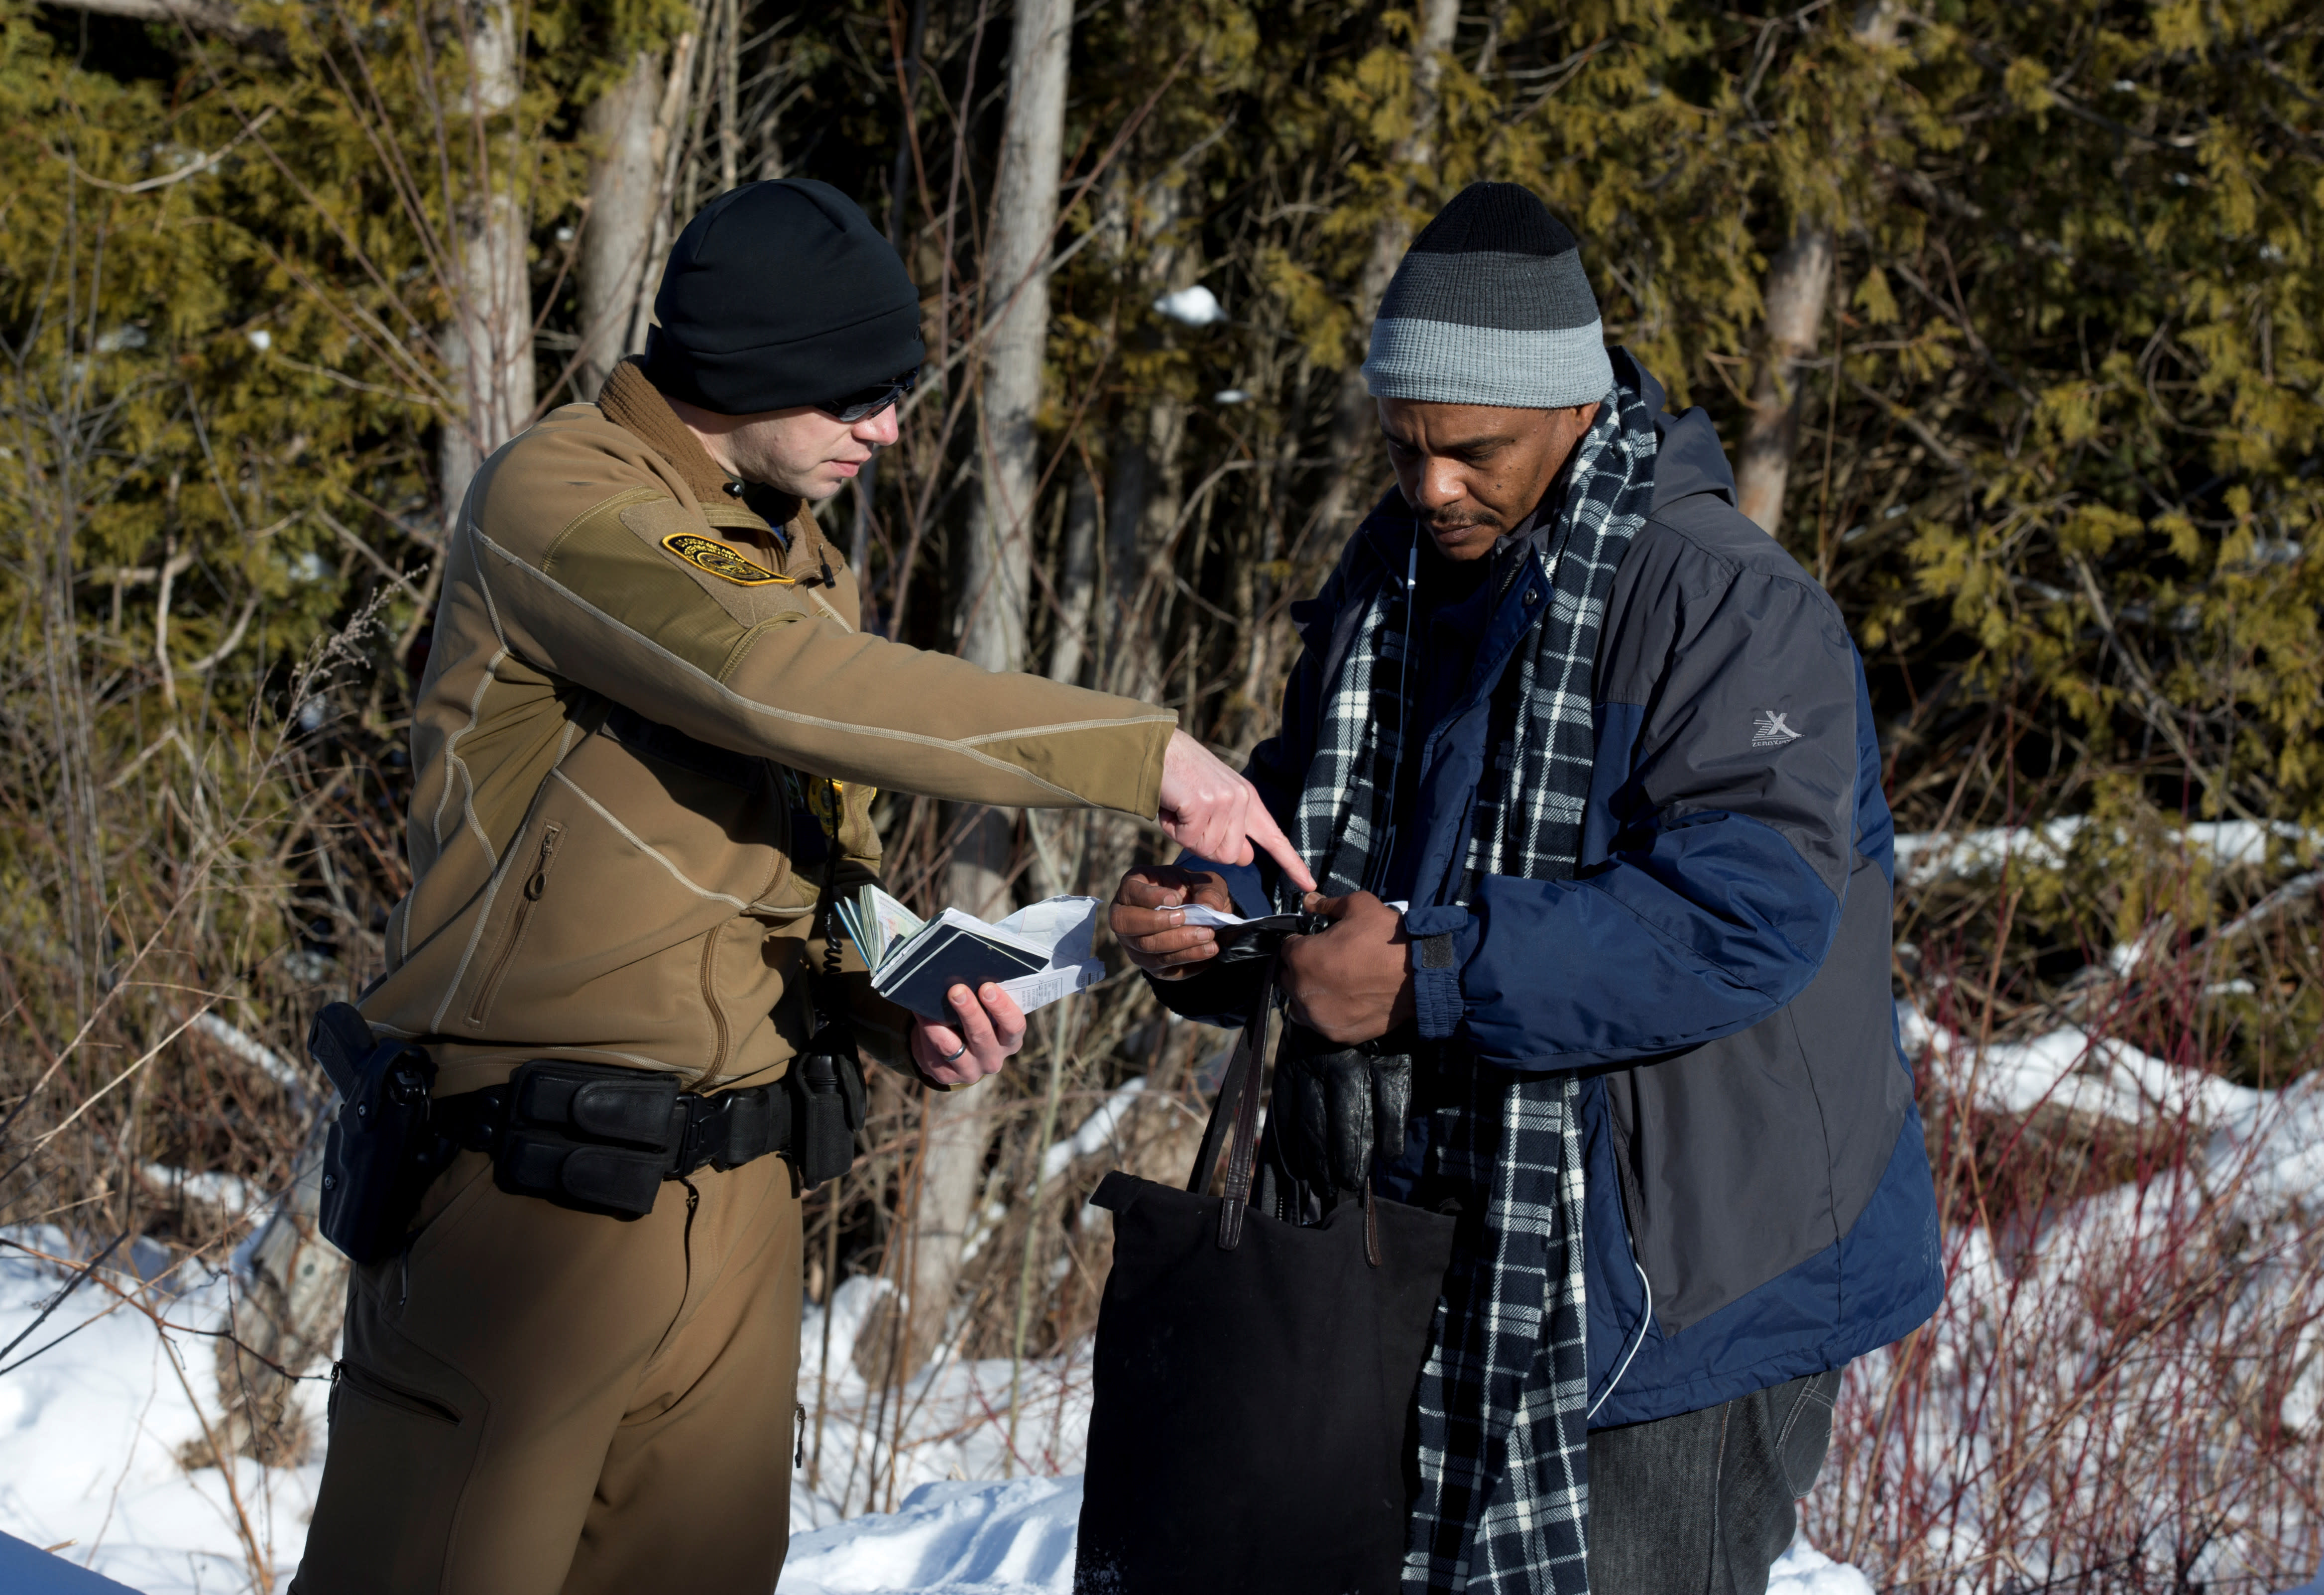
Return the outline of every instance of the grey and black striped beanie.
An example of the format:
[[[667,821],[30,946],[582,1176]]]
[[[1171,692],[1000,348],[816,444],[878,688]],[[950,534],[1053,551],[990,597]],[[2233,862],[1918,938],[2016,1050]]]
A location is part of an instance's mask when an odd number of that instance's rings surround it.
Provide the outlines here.
[[[1546,409],[1588,404],[1604,399],[1614,385],[1597,303],[1579,259],[1576,238],[1527,189],[1510,183],[1470,184],[1445,207],[1410,245],[1383,297],[1362,370],[1371,396],[1424,401]]]

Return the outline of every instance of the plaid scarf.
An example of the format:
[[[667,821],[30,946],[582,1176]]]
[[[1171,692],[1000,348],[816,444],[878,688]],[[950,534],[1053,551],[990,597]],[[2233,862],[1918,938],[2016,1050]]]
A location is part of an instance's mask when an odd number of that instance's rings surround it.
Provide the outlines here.
[[[1428,1178],[1472,1214],[1444,1283],[1418,1388],[1419,1480],[1404,1577],[1407,1595],[1465,1591],[1479,1595],[1586,1595],[1587,1395],[1582,1239],[1583,1177],[1572,1075],[1496,1073],[1471,1067],[1446,1104],[1429,1111]],[[1558,880],[1572,876],[1595,759],[1592,664],[1616,568],[1650,506],[1655,440],[1653,417],[1637,391],[1619,381],[1578,450],[1557,522],[1529,557],[1548,578],[1552,599],[1498,687],[1491,708],[1492,770],[1478,794],[1462,891],[1468,901],[1483,874]],[[1331,691],[1295,818],[1293,839],[1305,858],[1327,859],[1322,890],[1335,896],[1372,886],[1395,845],[1397,754],[1408,730],[1404,657],[1412,594],[1390,582],[1371,601]]]

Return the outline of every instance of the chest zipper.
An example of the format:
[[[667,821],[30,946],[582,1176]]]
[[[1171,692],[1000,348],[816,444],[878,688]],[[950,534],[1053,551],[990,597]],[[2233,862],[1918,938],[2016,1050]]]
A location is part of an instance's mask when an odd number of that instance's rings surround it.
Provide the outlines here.
[[[470,1024],[481,1024],[523,939],[530,917],[544,891],[548,876],[561,841],[563,825],[552,823],[544,827],[534,867],[524,881],[503,940],[467,1017]]]

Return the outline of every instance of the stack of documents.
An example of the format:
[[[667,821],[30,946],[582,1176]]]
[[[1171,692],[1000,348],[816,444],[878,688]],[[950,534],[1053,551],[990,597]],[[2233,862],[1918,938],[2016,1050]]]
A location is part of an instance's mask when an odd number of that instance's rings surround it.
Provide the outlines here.
[[[1095,983],[1105,973],[1092,950],[1100,898],[1058,897],[1027,907],[994,926],[951,907],[926,922],[876,886],[865,886],[853,901],[842,899],[835,905],[844,927],[872,973],[873,987],[884,997],[923,1016],[948,1022],[953,1017],[945,995],[954,985],[1000,984],[1027,1013]]]

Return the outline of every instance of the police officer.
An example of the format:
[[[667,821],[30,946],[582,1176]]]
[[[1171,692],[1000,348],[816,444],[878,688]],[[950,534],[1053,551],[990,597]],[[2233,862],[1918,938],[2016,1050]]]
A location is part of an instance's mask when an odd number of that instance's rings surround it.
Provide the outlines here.
[[[385,971],[359,1004],[374,1035],[424,1047],[438,1122],[462,1127],[460,1148],[419,1198],[406,1241],[354,1272],[320,1492],[296,1591],[512,1595],[656,1590],[767,1595],[786,1550],[801,1286],[797,1159],[769,1141],[773,1089],[843,1007],[864,1047],[947,1087],[991,1075],[1022,1045],[1025,1017],[998,986],[953,988],[947,1023],[907,1015],[872,996],[852,949],[830,947],[821,905],[876,878],[881,847],[868,810],[879,786],[973,804],[1102,807],[1148,816],[1206,857],[1250,860],[1253,843],[1306,874],[1252,789],[1150,705],[921,651],[861,632],[854,582],[811,515],[898,435],[897,406],[923,361],[918,296],[897,254],[849,199],[823,183],[785,180],[729,191],[692,219],[666,263],[649,353],[617,368],[595,403],[567,405],[496,453],[477,473],[454,530],[412,729],[411,889],[388,921]],[[622,1117],[641,1099],[688,1128],[675,1156]]]

